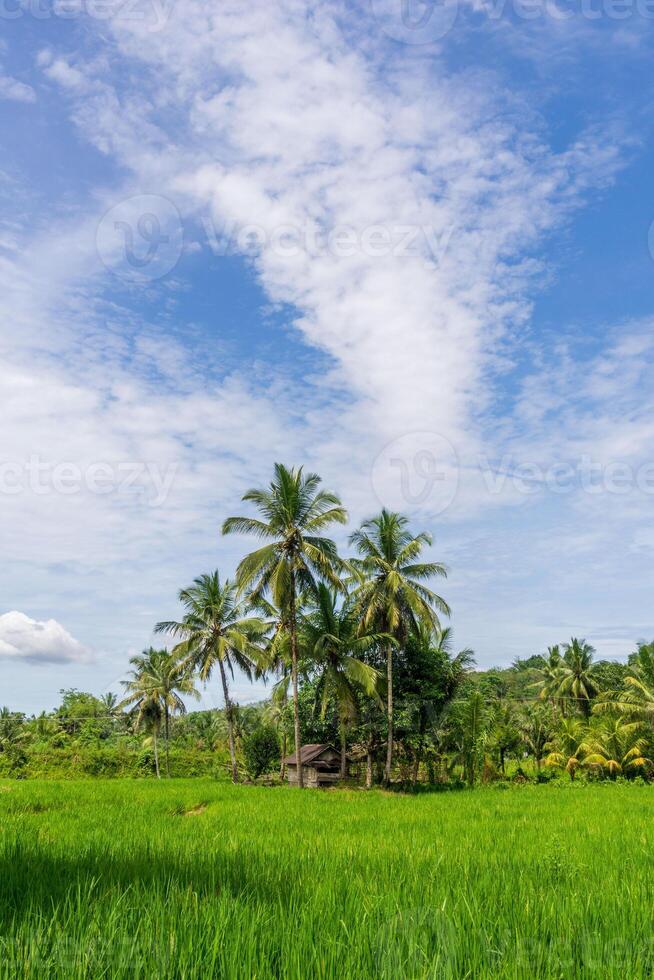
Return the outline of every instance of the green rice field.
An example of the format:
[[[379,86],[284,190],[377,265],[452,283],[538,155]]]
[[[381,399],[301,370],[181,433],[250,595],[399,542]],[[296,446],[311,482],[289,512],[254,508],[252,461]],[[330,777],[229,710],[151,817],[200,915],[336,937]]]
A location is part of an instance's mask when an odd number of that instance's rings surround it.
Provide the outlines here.
[[[52,978],[140,977],[175,978],[359,978],[565,977],[630,978],[654,975],[654,788],[630,784],[520,786],[407,796],[359,791],[302,791],[286,788],[238,787],[203,781],[100,781],[65,782],[0,782],[0,976]]]

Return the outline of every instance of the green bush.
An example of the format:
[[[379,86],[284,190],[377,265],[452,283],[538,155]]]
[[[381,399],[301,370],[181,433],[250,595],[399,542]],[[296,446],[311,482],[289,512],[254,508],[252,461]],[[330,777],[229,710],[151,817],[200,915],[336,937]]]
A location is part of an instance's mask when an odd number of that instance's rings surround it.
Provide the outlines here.
[[[250,778],[255,779],[264,774],[270,772],[279,764],[280,756],[279,742],[275,729],[270,726],[260,725],[243,739],[243,749],[245,768]]]

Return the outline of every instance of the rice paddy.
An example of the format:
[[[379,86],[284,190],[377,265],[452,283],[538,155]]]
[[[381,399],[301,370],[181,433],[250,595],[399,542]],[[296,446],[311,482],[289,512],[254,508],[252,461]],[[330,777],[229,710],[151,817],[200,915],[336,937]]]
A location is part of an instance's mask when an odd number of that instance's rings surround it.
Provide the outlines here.
[[[343,978],[579,977],[626,978],[651,976],[654,969],[654,797],[650,786],[629,784],[522,786],[407,796],[361,791],[301,791],[287,788],[235,787],[209,781],[93,781],[74,783],[0,782],[0,977],[69,978],[126,977]]]

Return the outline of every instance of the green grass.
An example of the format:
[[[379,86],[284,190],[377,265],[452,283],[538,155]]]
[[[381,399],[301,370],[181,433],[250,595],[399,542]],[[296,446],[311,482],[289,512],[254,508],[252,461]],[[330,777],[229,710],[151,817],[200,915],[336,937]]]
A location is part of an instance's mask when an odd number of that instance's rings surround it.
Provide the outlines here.
[[[110,781],[71,783],[0,783],[0,977],[77,978],[192,978],[493,977],[565,977],[630,978],[651,976],[654,970],[654,788],[634,785],[530,786],[413,796],[227,786],[203,780],[162,782]]]

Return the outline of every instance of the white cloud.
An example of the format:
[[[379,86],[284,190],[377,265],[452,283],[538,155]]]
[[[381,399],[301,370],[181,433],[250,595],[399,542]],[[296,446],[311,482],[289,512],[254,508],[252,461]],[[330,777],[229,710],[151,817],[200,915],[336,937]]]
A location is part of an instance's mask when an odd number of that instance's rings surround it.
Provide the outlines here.
[[[86,81],[83,73],[73,66],[65,58],[58,58],[49,63],[44,59],[41,58],[39,63],[43,68],[44,74],[51,80],[59,84],[64,88],[72,90],[80,90],[85,87]]]
[[[0,100],[16,101],[26,103],[32,103],[36,101],[36,93],[32,87],[16,79],[6,75],[0,74]]]
[[[37,663],[84,663],[90,661],[90,651],[80,643],[56,620],[37,621],[18,611],[11,611],[0,616],[0,659]]]

